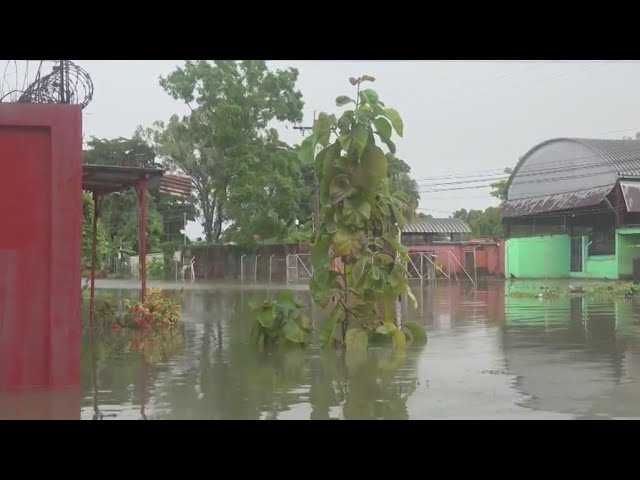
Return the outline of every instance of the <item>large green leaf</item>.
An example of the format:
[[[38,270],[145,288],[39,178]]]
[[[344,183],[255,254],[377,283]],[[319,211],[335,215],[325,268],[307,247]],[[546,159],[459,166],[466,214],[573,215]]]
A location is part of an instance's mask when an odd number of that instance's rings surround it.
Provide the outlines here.
[[[376,331],[381,334],[386,335],[387,335],[391,333],[397,329],[396,325],[390,322],[385,322],[384,324],[376,328]]]
[[[374,104],[378,103],[379,100],[377,92],[372,89],[366,89],[362,91],[361,90],[360,95],[364,102],[368,103],[369,104]]]
[[[343,214],[348,215],[354,212],[356,212],[362,217],[367,220],[371,218],[371,205],[365,199],[349,199],[345,200],[343,210]]]
[[[292,291],[286,290],[281,292],[280,296],[276,302],[277,307],[282,310],[286,312],[287,311],[292,311],[302,307],[302,305],[294,299]]]
[[[304,332],[296,322],[288,318],[284,323],[282,329],[282,333],[285,338],[291,342],[301,344],[306,343],[307,337]]]
[[[366,350],[368,346],[368,335],[367,331],[361,328],[351,328],[346,333],[345,340],[345,344],[347,351]]]
[[[377,132],[382,140],[385,142],[391,141],[390,140],[392,132],[392,127],[388,120],[383,117],[379,117],[374,120],[374,124]]]
[[[359,123],[355,125],[352,131],[353,141],[356,147],[357,155],[359,159],[362,154],[364,149],[367,144],[368,132],[368,128],[364,125]]]
[[[410,331],[413,338],[413,343],[418,344],[427,344],[427,335],[426,331],[423,326],[416,322],[410,321],[412,322],[407,322],[403,323],[403,327]]]
[[[303,314],[298,317],[298,323],[303,330],[310,331],[312,327],[312,323],[310,318],[306,315]]]
[[[403,135],[403,122],[399,114],[395,109],[391,108],[385,108],[384,110],[386,117],[390,120],[393,127],[400,137],[404,136]]]
[[[387,265],[391,264],[394,262],[394,258],[389,255],[385,253],[378,253],[376,256],[382,264]]]
[[[362,279],[364,275],[369,258],[363,255],[355,264],[352,270],[352,276],[357,285]]]
[[[322,112],[314,123],[313,128],[313,132],[317,140],[317,143],[323,146],[327,146],[328,145],[331,133],[331,129],[335,126],[336,119],[334,115],[328,115]]]
[[[381,149],[374,145],[366,145],[361,158],[362,168],[365,174],[373,184],[378,182],[387,176],[388,165],[386,157]]]
[[[312,297],[315,302],[322,307],[326,306],[330,300],[331,294],[326,285],[323,285],[318,282],[317,275],[318,271],[314,271],[314,276],[309,283],[309,289]]]
[[[341,134],[346,132],[346,131],[350,130],[352,120],[354,116],[354,110],[346,110],[337,122],[337,126],[340,130]]]
[[[396,235],[390,232],[388,232],[383,235],[383,240],[393,248],[398,251],[402,251],[406,250],[406,246],[405,248],[400,242]]]
[[[320,343],[322,348],[327,348],[333,346],[337,324],[344,319],[344,311],[340,306],[336,306],[332,311],[327,322],[323,326],[320,332]]]
[[[347,96],[342,95],[337,97],[335,102],[337,106],[343,106],[349,103],[355,103],[354,100]]]
[[[300,161],[304,164],[312,164],[314,160],[317,141],[315,134],[312,134],[303,140],[299,149],[298,154]]]
[[[331,203],[335,205],[337,203],[343,200],[346,196],[351,184],[348,174],[339,174],[332,178],[330,182],[329,188],[329,192],[331,199]]]
[[[342,133],[339,137],[339,141],[342,148],[346,151],[348,151],[350,147],[353,140],[353,137],[351,132],[346,132],[348,133]]]
[[[381,271],[379,267],[375,266],[372,266],[370,271],[371,275],[371,277],[374,281],[378,281],[379,280],[381,275]]]
[[[367,110],[359,110],[356,114],[356,118],[359,123],[364,125],[367,126],[373,121],[375,117],[375,113],[373,111]]]
[[[267,330],[273,328],[275,324],[276,318],[277,313],[274,305],[267,305],[269,306],[262,307],[262,309],[257,312],[257,319],[260,324]]]
[[[343,229],[339,229],[333,236],[334,252],[336,256],[344,256],[348,255],[352,253],[352,249],[353,235]]]
[[[326,266],[330,265],[329,250],[331,239],[329,235],[324,234],[317,238],[315,242],[312,246],[310,250],[310,259],[313,266],[318,269],[322,266]]]

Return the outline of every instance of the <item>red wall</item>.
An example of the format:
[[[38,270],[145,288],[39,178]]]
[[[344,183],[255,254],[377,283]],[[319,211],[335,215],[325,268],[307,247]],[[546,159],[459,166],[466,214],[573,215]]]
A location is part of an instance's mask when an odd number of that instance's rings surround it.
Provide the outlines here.
[[[81,109],[75,106],[57,105],[0,104],[0,251],[0,389],[64,386],[79,384],[80,280],[81,225],[82,217],[81,193],[82,171]]]
[[[445,243],[418,245],[411,245],[407,246],[410,253],[424,252],[431,252],[435,253],[437,263],[445,272],[449,273],[449,268],[457,274],[466,276],[460,264],[473,276],[473,264],[467,266],[465,262],[465,252],[473,252],[475,246],[476,252],[476,266],[478,270],[478,276],[504,276],[504,270],[503,246],[502,242],[492,244],[472,243]],[[452,258],[450,263],[448,257],[448,251],[459,261],[457,262]]]

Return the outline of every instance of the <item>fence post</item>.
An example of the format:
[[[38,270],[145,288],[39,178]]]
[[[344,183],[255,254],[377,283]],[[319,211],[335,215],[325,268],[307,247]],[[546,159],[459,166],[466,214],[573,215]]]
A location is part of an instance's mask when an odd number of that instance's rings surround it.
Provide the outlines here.
[[[257,254],[255,258],[254,265],[254,282],[257,282],[257,273],[258,263],[258,259],[261,255],[262,254]]]
[[[273,257],[277,254],[272,254],[269,259],[269,281],[270,285],[272,281],[272,261]]]
[[[244,279],[244,266],[243,268],[244,258],[248,255],[246,254],[242,254],[240,260],[241,266],[240,271],[240,275],[241,283],[243,283]]]

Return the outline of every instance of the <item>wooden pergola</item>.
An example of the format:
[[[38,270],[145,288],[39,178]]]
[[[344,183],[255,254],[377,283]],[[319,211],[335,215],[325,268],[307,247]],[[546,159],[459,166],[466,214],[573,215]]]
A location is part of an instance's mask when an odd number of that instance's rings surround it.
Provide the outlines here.
[[[141,288],[140,297],[143,301],[145,297],[147,271],[146,267],[147,219],[147,199],[144,191],[158,188],[161,192],[185,199],[191,198],[191,178],[175,175],[165,175],[165,169],[151,168],[94,165],[84,164],[83,169],[83,177],[82,184],[83,190],[91,192],[93,196],[94,210],[91,238],[90,304],[90,327],[94,326],[95,273],[97,260],[96,246],[97,240],[97,224],[100,213],[103,198],[108,195],[134,189],[137,195],[140,212],[139,223],[139,264]]]

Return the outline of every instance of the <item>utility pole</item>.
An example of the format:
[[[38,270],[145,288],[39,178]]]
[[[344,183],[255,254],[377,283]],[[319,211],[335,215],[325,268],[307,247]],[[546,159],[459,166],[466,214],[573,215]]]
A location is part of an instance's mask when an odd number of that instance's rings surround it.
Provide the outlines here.
[[[315,195],[313,219],[313,228],[314,232],[317,232],[319,228],[320,218],[320,213],[319,190],[319,182],[314,170],[314,181],[313,188],[314,186]],[[298,127],[292,127],[296,130],[300,130],[302,135],[304,135],[306,130],[310,130],[314,127],[296,126]],[[314,109],[313,116],[313,122],[315,125],[316,117],[316,112]]]

